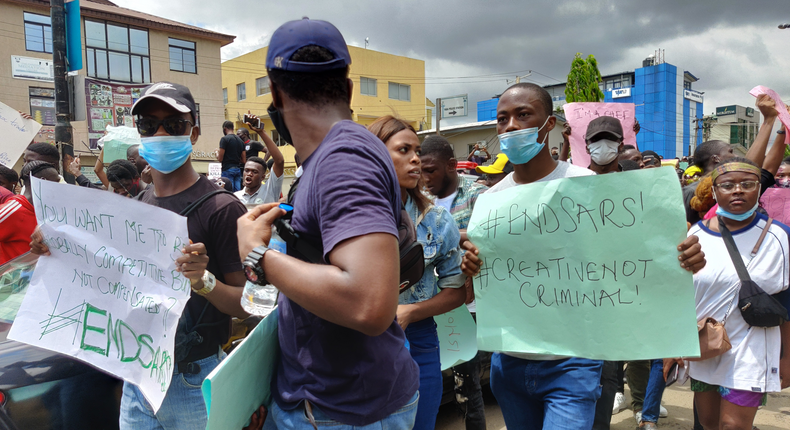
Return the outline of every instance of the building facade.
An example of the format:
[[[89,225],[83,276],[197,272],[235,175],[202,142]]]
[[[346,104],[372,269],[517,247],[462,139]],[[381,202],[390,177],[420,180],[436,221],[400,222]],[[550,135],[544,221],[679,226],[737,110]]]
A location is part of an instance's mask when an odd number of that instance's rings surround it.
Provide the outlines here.
[[[627,103],[635,103],[636,117],[640,124],[641,129],[637,136],[637,143],[640,150],[653,150],[665,158],[688,156],[703,141],[702,124],[704,94],[694,90],[691,85],[698,80],[693,74],[668,63],[655,64],[654,59],[650,58],[643,63],[643,67],[636,69],[632,72],[624,72],[603,76],[600,86],[604,94],[604,102]],[[565,104],[565,83],[543,87],[551,94],[555,109]]]
[[[350,77],[354,85],[351,105],[353,112],[353,120],[363,125],[368,125],[381,116],[394,115],[406,120],[417,130],[424,129],[429,122],[428,113],[434,107],[426,104],[425,91],[425,61],[352,46],[348,46],[352,61],[350,68]],[[237,128],[243,126],[243,117],[248,111],[262,118],[264,129],[272,135],[275,141],[280,140],[266,112],[272,100],[265,63],[268,47],[264,47],[222,63],[222,88],[225,107],[225,118],[236,123]]]
[[[730,105],[716,108],[715,114],[706,125],[704,133],[707,136],[705,140],[720,140],[732,144],[741,146],[746,149],[750,147],[754,140],[759,130],[761,123],[761,114],[753,108],[736,105]]]
[[[70,77],[74,119],[72,123],[75,155],[81,155],[83,165],[93,165],[98,153],[94,145],[107,125],[134,125],[128,109],[146,85],[158,81],[169,81],[189,87],[199,107],[198,119],[202,132],[193,152],[196,169],[205,172],[221,137],[221,125],[225,118],[222,91],[220,48],[232,42],[234,37],[117,6],[108,0],[81,0],[81,53],[84,67]],[[54,143],[54,86],[52,76],[52,39],[49,0],[0,0],[0,93],[0,101],[23,112],[28,112],[45,127],[34,140]]]

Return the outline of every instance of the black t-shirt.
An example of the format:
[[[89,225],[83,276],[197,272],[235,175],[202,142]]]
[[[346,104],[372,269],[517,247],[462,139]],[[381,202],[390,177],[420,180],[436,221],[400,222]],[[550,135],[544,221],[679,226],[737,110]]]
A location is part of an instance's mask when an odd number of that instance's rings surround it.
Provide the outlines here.
[[[241,167],[242,153],[245,149],[245,146],[242,140],[237,135],[230,133],[221,138],[220,143],[220,149],[225,149],[221,168],[223,171],[228,169]]]
[[[687,186],[683,187],[683,200],[686,212],[687,222],[693,225],[701,220],[699,213],[692,208],[690,206],[691,201],[695,194],[698,185],[700,181],[697,181]],[[761,186],[760,197],[769,188],[775,185],[775,178],[770,172],[765,169],[761,169],[761,176],[760,180]]]
[[[216,276],[217,280],[225,282],[224,274],[242,271],[242,264],[239,255],[237,234],[237,219],[246,213],[246,208],[234,195],[223,193],[211,197],[191,213],[188,218],[188,231],[190,240],[194,243],[203,243],[206,247],[209,258],[207,270]],[[188,361],[193,361],[217,352],[217,346],[226,343],[229,338],[232,318],[209,303],[200,324],[226,322],[196,329],[205,341],[191,349]],[[141,193],[139,199],[143,202],[178,213],[204,195],[218,188],[205,177],[201,176],[197,182],[186,190],[172,196],[159,198],[154,195],[153,187],[149,187]],[[204,297],[192,292],[185,311],[189,311],[194,324],[208,302]]]
[[[260,157],[259,153],[264,152],[265,154],[265,149],[262,143],[257,141],[249,140],[245,145],[246,155],[247,161],[252,157]]]

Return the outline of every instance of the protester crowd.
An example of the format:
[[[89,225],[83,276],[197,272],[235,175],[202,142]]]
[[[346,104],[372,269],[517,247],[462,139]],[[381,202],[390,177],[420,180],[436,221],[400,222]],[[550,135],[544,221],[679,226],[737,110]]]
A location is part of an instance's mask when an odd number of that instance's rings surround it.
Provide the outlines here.
[[[556,124],[550,95],[540,86],[521,82],[508,88],[499,99],[496,118],[501,154],[476,146],[467,158],[483,178],[460,174],[452,145],[441,135],[420,140],[411,124],[388,115],[365,127],[351,121],[349,67],[352,62],[342,35],[328,22],[305,19],[286,23],[272,34],[266,61],[273,102],[268,112],[280,136],[295,147],[301,165],[287,195],[283,195],[284,155],[251,114],[245,129],[226,121],[216,158],[222,163],[222,178],[212,181],[195,171],[189,155],[200,134],[195,119],[196,106],[188,87],[163,81],[146,88],[132,109],[142,143],[128,148],[127,157],[104,165],[101,155],[95,170],[102,184],[94,184],[80,173],[80,159],[63,160],[53,145],[34,143],[27,148],[20,173],[0,166],[0,264],[29,251],[47,256],[49,250],[36,226],[30,178],[61,182],[60,162],[80,186],[103,189],[187,216],[190,242],[176,261],[177,270],[192,281],[192,293],[178,327],[174,376],[180,375],[187,384],[172,383],[159,411],[154,414],[138,387],[124,383],[120,422],[122,429],[205,428],[207,416],[200,383],[224,359],[232,317],[249,317],[240,304],[244,283],[272,284],[280,291],[278,319],[280,358],[271,386],[274,401],[251,416],[249,427],[270,429],[353,428],[433,429],[443,393],[437,326],[433,318],[465,304],[475,317],[474,279],[484,257],[466,233],[478,197],[527,184],[660,167],[662,158],[653,151],[639,151],[635,141],[626,141],[619,119],[604,116],[593,120],[585,131],[564,127],[562,148],[550,148],[546,140]],[[624,379],[629,384],[636,427],[652,430],[667,413],[660,401],[674,364],[687,369],[694,395],[695,429],[751,429],[755,415],[769,394],[790,386],[790,344],[787,293],[790,271],[790,229],[765,215],[758,198],[770,187],[790,188],[790,159],[784,159],[784,127],[769,150],[768,143],[778,114],[774,100],[761,95],[756,104],[766,120],[745,157],[737,157],[724,141],[701,143],[692,157],[675,160],[689,228],[687,239],[664,252],[678,255],[679,266],[693,273],[700,334],[724,325],[732,348],[714,352],[703,347],[703,358],[654,357],[647,361],[613,362],[558,355],[498,352],[491,357],[491,387],[509,429],[608,429],[612,414],[625,410]],[[481,354],[453,369],[457,400],[468,430],[487,428],[479,374]],[[737,303],[744,277],[778,299],[778,324],[755,325]],[[423,247],[424,271],[417,283],[401,282],[402,224],[411,226],[415,241]],[[591,162],[586,168],[571,164],[568,140],[572,133],[583,133]],[[273,226],[293,229],[286,253],[268,252]],[[250,139],[251,130],[263,139],[263,144]],[[287,202],[294,210],[284,211],[279,202]]]

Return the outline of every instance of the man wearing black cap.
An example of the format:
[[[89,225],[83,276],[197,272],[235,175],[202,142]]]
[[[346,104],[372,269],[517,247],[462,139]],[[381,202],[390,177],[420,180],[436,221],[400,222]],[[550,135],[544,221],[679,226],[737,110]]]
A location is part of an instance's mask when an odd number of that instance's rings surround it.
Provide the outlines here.
[[[281,137],[294,146],[303,163],[299,182],[292,185],[289,201],[293,206],[289,225],[300,237],[288,242],[287,255],[267,250],[273,222],[286,213],[275,203],[259,205],[238,221],[240,253],[250,282],[274,284],[280,290],[278,324],[281,357],[272,385],[273,398],[265,428],[313,429],[317,422],[340,429],[376,424],[376,428],[412,429],[417,409],[418,368],[405,346],[405,334],[395,319],[398,302],[399,262],[397,231],[402,200],[391,158],[384,144],[362,126],[351,121],[350,103],[353,85],[348,76],[351,59],[344,38],[331,23],[306,19],[286,23],[272,34],[266,62],[273,101],[268,113]],[[306,242],[317,256],[309,258],[300,252]],[[340,170],[350,174],[337,175]]]
[[[206,428],[207,414],[200,387],[204,378],[216,367],[225,355],[219,347],[229,339],[231,316],[247,317],[240,303],[245,278],[237,251],[236,221],[247,209],[230,192],[211,196],[188,215],[188,230],[191,243],[182,250],[183,256],[176,260],[177,269],[192,282],[192,294],[179,321],[175,344],[174,373],[166,397],[155,415],[138,388],[128,382],[124,383],[120,420],[120,429],[178,428],[189,429]],[[217,189],[214,185],[194,170],[190,158],[192,147],[197,141],[199,132],[194,119],[195,103],[188,88],[177,84],[161,82],[148,87],[132,109],[142,141],[138,152],[152,167],[153,185],[137,196],[141,201],[179,213],[192,203]],[[196,342],[183,339],[198,338]]]
[[[618,152],[623,144],[623,133],[622,126],[619,120],[613,117],[607,116],[602,116],[595,119],[589,123],[585,136],[586,148],[591,159],[589,169],[598,174],[602,174],[620,171],[618,160]]]

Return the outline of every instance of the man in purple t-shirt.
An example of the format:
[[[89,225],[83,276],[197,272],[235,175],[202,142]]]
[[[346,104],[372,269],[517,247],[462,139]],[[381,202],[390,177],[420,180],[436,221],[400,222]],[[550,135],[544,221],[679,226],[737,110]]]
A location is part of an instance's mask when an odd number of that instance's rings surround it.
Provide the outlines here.
[[[341,429],[374,424],[393,429],[412,429],[417,408],[418,368],[405,347],[405,335],[395,319],[398,301],[399,267],[397,232],[401,207],[398,182],[389,153],[383,143],[363,127],[350,121],[350,102],[353,85],[347,74],[351,60],[344,38],[331,23],[306,19],[286,23],[272,34],[266,61],[273,100],[269,113],[281,137],[292,143],[303,162],[297,189],[289,199],[294,207],[290,222],[300,239],[320,250],[319,265],[300,255],[289,242],[287,255],[267,250],[273,222],[285,213],[276,203],[258,206],[239,221],[240,250],[250,281],[274,284],[280,291],[278,325],[281,355],[272,387],[274,402],[271,406],[265,428],[312,429],[316,422]],[[338,169],[354,174],[336,176]]]

